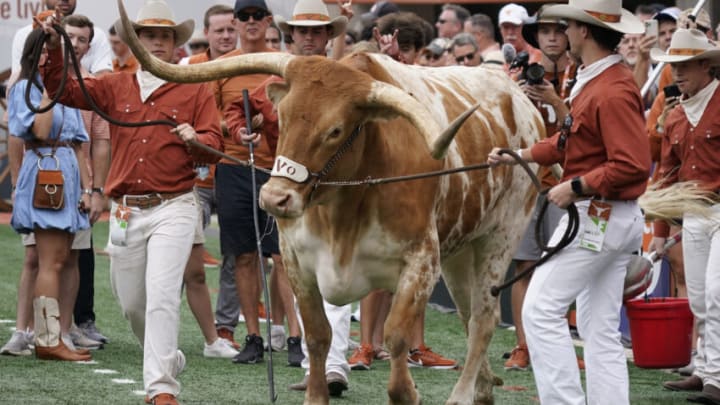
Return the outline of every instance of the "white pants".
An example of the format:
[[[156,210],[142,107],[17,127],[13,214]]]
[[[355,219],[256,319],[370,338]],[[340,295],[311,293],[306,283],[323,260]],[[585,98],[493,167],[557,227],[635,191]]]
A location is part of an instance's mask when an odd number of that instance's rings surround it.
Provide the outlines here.
[[[689,302],[697,324],[699,337],[697,348],[697,354],[694,359],[695,370],[694,374],[702,378],[704,384],[710,384],[720,388],[720,203],[712,207],[713,215],[709,218],[686,215],[683,220],[683,227],[682,231],[685,273]]]
[[[184,272],[190,253],[200,215],[194,193],[188,193],[148,209],[132,208],[127,229],[127,246],[109,245],[111,285],[125,317],[129,320],[131,328],[144,349],[143,373],[145,390],[150,398],[162,393],[179,395],[180,385],[176,379],[179,324],[179,309],[181,301],[181,287]],[[113,202],[110,215],[114,215],[118,204]]]
[[[332,331],[332,338],[325,368],[327,373],[332,372],[336,372],[342,375],[347,379],[350,369],[346,356],[348,350],[349,344],[351,313],[351,305],[337,306],[328,303],[323,299],[324,309]],[[309,372],[309,356],[305,340],[303,337],[302,342],[302,351],[305,356],[301,364],[308,376]],[[305,337],[303,322],[299,310],[297,312],[303,335]]]
[[[588,220],[587,212],[589,200],[577,203],[580,220],[579,234],[572,243],[537,269],[531,279],[522,310],[524,326],[535,379],[541,404],[553,405],[564,404],[585,404],[586,400],[581,383],[576,356],[565,316],[572,302],[576,301],[579,332],[585,341],[587,404],[629,404],[629,383],[626,360],[619,330],[621,307],[625,274],[632,252],[640,249],[644,224],[642,215],[636,201],[609,201],[613,206],[601,252],[595,252],[579,247],[579,241]],[[551,239],[551,245],[555,245],[566,230],[568,218],[564,215]]]

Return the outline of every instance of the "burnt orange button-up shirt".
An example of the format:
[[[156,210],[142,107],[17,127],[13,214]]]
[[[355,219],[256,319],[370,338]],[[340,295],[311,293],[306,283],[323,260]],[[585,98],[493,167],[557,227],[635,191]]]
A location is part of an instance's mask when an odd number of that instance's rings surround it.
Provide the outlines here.
[[[648,138],[645,129],[643,114],[643,106],[638,88],[628,67],[621,64],[615,64],[589,82],[572,101],[571,108],[573,123],[564,152],[557,149],[560,132],[545,140],[540,141],[531,148],[531,153],[534,160],[542,165],[561,164],[564,170],[563,181],[582,175],[585,182],[604,198],[618,200],[634,200],[645,191],[650,169],[650,158]]]
[[[699,181],[703,188],[710,190],[720,190],[720,88],[718,86],[695,128],[688,120],[682,105],[675,108],[669,113],[665,123],[665,132],[662,138],[659,178],[663,180],[661,188],[670,186],[675,183],[694,180]],[[669,226],[664,221],[655,221],[654,234],[660,237],[667,237],[669,233]]]
[[[194,163],[216,163],[220,157],[187,145],[171,132],[169,126],[150,126],[134,128],[111,125],[110,129],[112,157],[110,168],[105,186],[106,192],[110,197],[120,197],[126,194],[173,193],[192,189],[195,176]],[[135,74],[123,73],[110,73],[97,78],[86,78],[85,84],[92,98],[100,108],[114,119],[125,122],[141,122],[153,120],[171,120],[180,123],[188,123],[196,130],[198,142],[223,151],[223,141],[218,120],[218,113],[212,92],[207,84],[187,84],[165,83],[159,88],[143,103]],[[57,94],[62,75],[62,52],[59,48],[48,52],[48,61],[41,70],[51,98]],[[69,76],[60,103],[82,109],[90,109],[75,78]]]

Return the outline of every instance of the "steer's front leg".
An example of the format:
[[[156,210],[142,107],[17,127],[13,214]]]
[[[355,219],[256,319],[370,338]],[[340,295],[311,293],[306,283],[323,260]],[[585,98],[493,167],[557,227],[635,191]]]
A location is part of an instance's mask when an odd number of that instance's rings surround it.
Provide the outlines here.
[[[295,293],[304,326],[304,337],[307,345],[310,367],[304,405],[325,405],[329,403],[329,395],[325,371],[325,366],[332,336],[331,329],[324,310],[323,301],[317,286],[313,284],[312,288],[307,288],[305,292]]]
[[[418,405],[421,401],[408,367],[407,357],[417,325],[424,314],[424,310],[433,287],[437,280],[440,272],[437,245],[431,241],[423,245],[427,248],[408,254],[406,258],[408,264],[401,276],[393,300],[392,306],[384,327],[384,334],[385,343],[391,355],[391,371],[388,387],[389,403],[393,405]]]

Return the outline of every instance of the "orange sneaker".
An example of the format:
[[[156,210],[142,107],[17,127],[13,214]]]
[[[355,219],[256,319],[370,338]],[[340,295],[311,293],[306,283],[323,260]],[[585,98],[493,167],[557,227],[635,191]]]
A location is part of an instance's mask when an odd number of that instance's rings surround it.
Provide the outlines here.
[[[526,344],[521,346],[517,346],[512,350],[510,358],[506,361],[503,368],[507,371],[517,370],[518,371],[526,371],[528,368],[530,359],[528,350]]]
[[[458,367],[457,361],[445,358],[441,355],[434,352],[428,347],[423,345],[416,349],[411,351],[408,356],[408,363],[410,367],[423,367],[435,369],[453,369]]]
[[[212,256],[206,249],[203,249],[203,257],[204,267],[216,267],[220,265],[220,261]]]
[[[375,354],[375,352],[372,345],[362,344],[356,348],[351,356],[348,360],[349,365],[352,370],[369,370]]]
[[[234,332],[224,327],[219,327],[221,328],[217,328],[217,333],[219,338],[221,338],[225,339],[230,342],[233,347],[237,350],[240,350],[241,346],[241,345],[234,341]]]

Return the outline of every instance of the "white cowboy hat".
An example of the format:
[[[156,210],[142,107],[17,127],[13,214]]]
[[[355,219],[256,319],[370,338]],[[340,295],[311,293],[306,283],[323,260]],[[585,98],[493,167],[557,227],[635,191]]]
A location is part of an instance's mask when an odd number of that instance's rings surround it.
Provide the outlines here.
[[[174,15],[172,11],[165,0],[146,0],[144,5],[140,9],[137,16],[136,21],[131,23],[136,32],[143,28],[156,27],[169,28],[175,32],[175,46],[178,47],[182,45],[190,39],[194,30],[194,21],[189,19],[179,24],[175,23]],[[118,35],[123,41],[127,43],[127,36],[120,20],[113,24]]]
[[[561,18],[579,21],[585,23],[602,27],[615,31],[628,34],[641,34],[645,32],[644,24],[635,16],[630,11],[623,9],[621,0],[569,0],[569,4],[554,5],[550,6],[543,10],[543,16],[549,18]]]
[[[279,28],[287,35],[291,35],[291,26],[315,27],[318,26],[329,25],[333,28],[332,39],[345,31],[348,21],[346,17],[340,16],[331,19],[326,4],[321,0],[299,0],[294,7],[292,19],[286,20],[281,17],[276,17],[276,22]]]
[[[714,67],[720,64],[720,49],[712,42],[707,37],[703,32],[696,29],[688,29],[678,28],[673,35],[669,47],[666,52],[658,48],[651,49],[650,54],[651,58],[658,62],[674,63],[694,60],[709,59]]]

